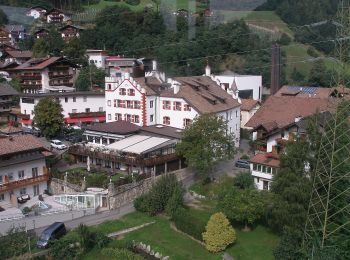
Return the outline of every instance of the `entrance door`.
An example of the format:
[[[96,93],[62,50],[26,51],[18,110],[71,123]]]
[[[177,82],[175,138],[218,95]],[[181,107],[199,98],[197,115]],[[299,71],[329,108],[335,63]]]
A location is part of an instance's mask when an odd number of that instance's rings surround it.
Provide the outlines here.
[[[102,207],[107,207],[107,198],[106,197],[102,197]]]
[[[267,181],[263,181],[263,190],[268,190],[269,186],[268,184],[270,183]]]

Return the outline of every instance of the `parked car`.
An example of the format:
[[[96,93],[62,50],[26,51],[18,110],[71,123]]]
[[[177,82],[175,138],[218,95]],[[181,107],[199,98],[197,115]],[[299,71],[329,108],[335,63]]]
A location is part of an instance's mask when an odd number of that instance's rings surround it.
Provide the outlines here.
[[[31,134],[37,137],[40,137],[41,135],[40,129],[33,127],[35,128],[22,127],[22,131],[26,134]]]
[[[240,159],[236,161],[235,166],[236,167],[241,168],[250,169],[250,165],[249,161]]]
[[[53,148],[57,148],[55,149],[62,150],[67,149],[67,146],[59,140],[51,140],[50,145]]]
[[[65,137],[65,140],[70,142],[73,143],[77,143],[82,141],[82,139],[83,139],[81,134],[77,133],[69,133],[71,134],[67,134]]]
[[[63,222],[55,222],[44,230],[41,234],[39,239],[37,242],[37,247],[40,248],[46,248],[50,246],[50,242],[51,242],[56,239],[58,239],[65,235],[66,234],[66,230],[65,226]]]

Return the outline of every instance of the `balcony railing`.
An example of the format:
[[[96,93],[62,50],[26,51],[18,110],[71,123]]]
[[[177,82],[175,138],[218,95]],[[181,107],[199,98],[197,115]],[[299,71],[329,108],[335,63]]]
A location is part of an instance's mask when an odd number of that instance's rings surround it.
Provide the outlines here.
[[[23,74],[19,76],[24,80],[27,79],[37,80],[41,80],[42,79],[41,74]]]
[[[34,184],[42,182],[47,181],[49,180],[49,176],[47,172],[48,171],[44,171],[45,174],[40,176],[23,179],[14,181],[8,181],[1,184],[0,185],[0,192],[4,192],[19,188],[30,185],[34,185]]]
[[[51,86],[64,86],[62,85],[67,86],[73,86],[73,82],[61,82],[61,83],[50,81],[49,84]]]
[[[73,78],[73,74],[65,73],[57,73],[49,72],[49,78],[52,79],[58,78],[67,79]]]
[[[119,162],[131,165],[146,166],[152,166],[179,159],[179,157],[175,154],[160,155],[150,158],[144,158],[141,156],[133,154],[120,154],[120,153],[108,150],[102,151],[96,148],[89,147],[80,145],[75,145],[70,147],[68,151],[70,154],[82,156],[89,156],[90,158],[94,158],[116,162]]]

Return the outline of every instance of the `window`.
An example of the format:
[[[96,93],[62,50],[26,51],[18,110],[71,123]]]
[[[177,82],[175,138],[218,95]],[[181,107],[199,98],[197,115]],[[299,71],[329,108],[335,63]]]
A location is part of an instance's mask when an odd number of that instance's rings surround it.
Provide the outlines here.
[[[273,173],[271,171],[271,167],[267,167],[267,173],[269,174]]]
[[[190,106],[187,104],[185,104],[184,107],[184,111],[191,111],[191,106]]]
[[[124,88],[120,88],[119,91],[119,95],[126,95],[126,89]]]
[[[266,173],[266,166],[262,166],[262,172],[265,173]]]
[[[111,90],[112,86],[111,88],[111,84],[108,84],[108,90]]]
[[[191,125],[192,124],[192,120],[190,119],[185,119],[187,118],[183,119],[183,126],[186,127]]]
[[[0,194],[0,202],[5,200],[5,194]]]
[[[128,89],[128,95],[131,96],[135,96],[135,90],[133,89]]]
[[[150,108],[153,108],[154,104],[154,101],[150,101]]]
[[[77,113],[77,109],[72,109],[72,113]]]
[[[83,96],[83,102],[87,102],[87,96]]]
[[[85,111],[87,113],[91,112],[90,111],[90,108],[86,108]]]
[[[136,109],[140,109],[141,105],[141,102],[139,101],[134,101],[133,108]]]
[[[173,110],[181,111],[181,102],[173,102]]]
[[[164,118],[163,116],[163,124],[166,125],[170,125],[170,117],[165,116]]]
[[[230,120],[232,120],[232,111],[230,111]]]
[[[2,178],[4,177],[1,175],[0,176],[0,184],[2,184],[3,180]]]
[[[125,101],[123,100],[117,100],[117,107],[121,108],[125,108],[126,106],[125,105]]]
[[[39,185],[38,184],[33,186],[33,190],[34,196],[38,196],[40,194]]]
[[[76,97],[73,97],[73,102],[76,102]]]
[[[21,188],[20,191],[20,195],[25,195],[26,193],[26,188]]]
[[[236,130],[238,130],[238,124],[236,124]]]
[[[163,109],[166,110],[170,110],[171,108],[171,102],[169,101],[163,101]]]
[[[260,178],[258,176],[256,179],[257,184],[258,183],[260,182]]]
[[[23,179],[24,177],[24,171],[22,170],[20,171],[18,171],[18,179]]]
[[[99,107],[99,112],[103,112],[103,107]]]
[[[131,118],[132,118],[130,114],[125,114],[125,120],[129,122],[131,122]]]
[[[108,120],[111,120],[111,114],[108,114]]]
[[[150,122],[153,122],[154,118],[154,115],[150,115]]]
[[[68,103],[69,98],[67,97],[65,97],[65,103]]]
[[[9,173],[8,176],[9,181],[12,181],[13,179],[13,173]]]
[[[118,113],[116,113],[115,116],[115,120],[117,121],[121,121],[122,119],[122,114]]]
[[[38,177],[38,168],[36,167],[34,168],[32,168],[32,177]]]
[[[134,115],[133,117],[134,119],[133,118],[134,123],[140,123],[139,115]]]
[[[238,118],[238,110],[236,110],[236,118]]]
[[[256,171],[257,169],[257,164],[253,164],[253,170]]]
[[[111,100],[108,100],[107,103],[107,104],[110,108],[111,104]]]
[[[126,101],[126,107],[132,109],[133,107],[133,102],[131,101]]]

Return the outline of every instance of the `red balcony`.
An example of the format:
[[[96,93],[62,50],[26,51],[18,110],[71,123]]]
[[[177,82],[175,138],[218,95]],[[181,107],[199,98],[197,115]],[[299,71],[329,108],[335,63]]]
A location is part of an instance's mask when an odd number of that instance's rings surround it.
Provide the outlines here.
[[[0,184],[0,193],[5,192],[13,190],[19,188],[47,181],[49,180],[49,175],[47,171],[48,170],[45,170],[43,175],[35,177],[28,178],[20,180],[12,181],[6,181],[2,184]]]

